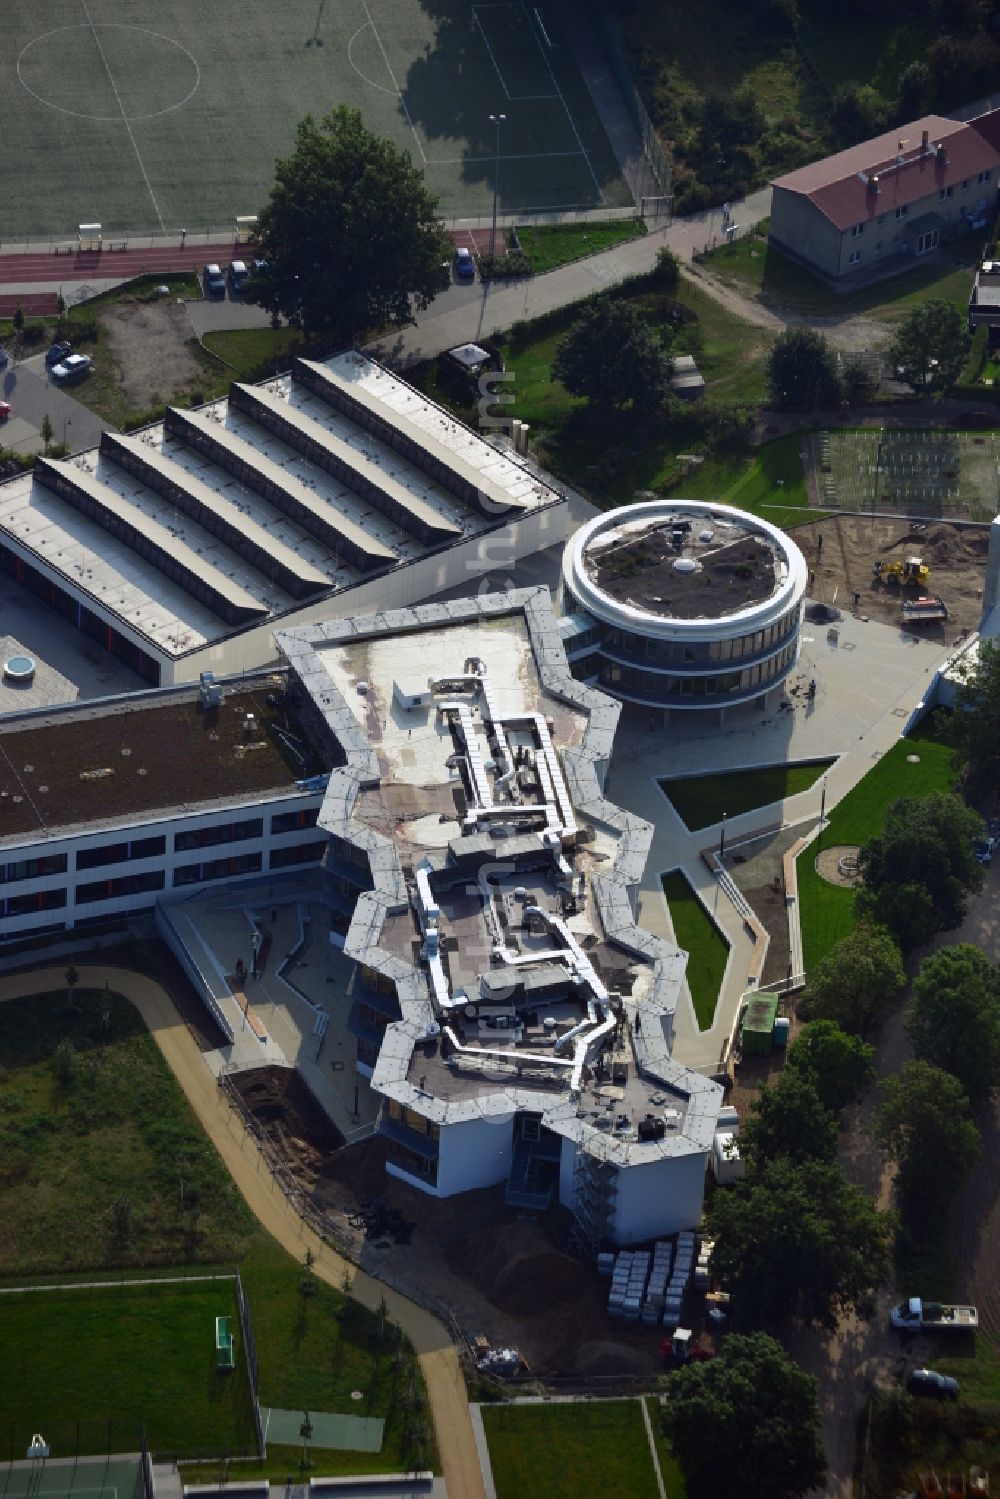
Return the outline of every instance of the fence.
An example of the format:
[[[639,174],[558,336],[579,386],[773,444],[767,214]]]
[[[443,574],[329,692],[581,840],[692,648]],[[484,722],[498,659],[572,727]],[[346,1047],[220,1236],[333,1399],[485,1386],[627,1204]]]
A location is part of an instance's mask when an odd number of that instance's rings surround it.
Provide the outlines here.
[[[266,1457],[266,1446],[259,1400],[259,1383],[258,1362],[249,1307],[238,1268],[235,1277],[236,1298],[244,1345],[259,1455],[262,1460]]]
[[[156,1499],[152,1460],[147,1440],[145,1423],[143,1423],[141,1431],[140,1460],[140,1479],[142,1490],[142,1499]]]
[[[672,204],[672,171],[635,78],[616,25],[603,0],[591,0],[591,15],[604,49],[605,56],[617,81],[630,116],[641,141],[646,162],[652,175],[656,191],[651,193],[641,192],[641,196],[652,198],[658,195]]]

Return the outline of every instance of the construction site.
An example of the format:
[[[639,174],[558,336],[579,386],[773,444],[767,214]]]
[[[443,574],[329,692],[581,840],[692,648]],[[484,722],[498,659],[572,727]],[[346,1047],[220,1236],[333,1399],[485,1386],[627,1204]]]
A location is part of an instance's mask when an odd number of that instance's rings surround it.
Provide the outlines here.
[[[983,594],[990,525],[949,520],[913,521],[904,517],[872,516],[859,513],[833,515],[793,529],[793,536],[804,554],[810,570],[809,597],[815,608],[855,613],[878,622],[920,632],[921,637],[946,643],[978,628],[983,606]],[[918,600],[930,598],[945,606],[921,616]]]

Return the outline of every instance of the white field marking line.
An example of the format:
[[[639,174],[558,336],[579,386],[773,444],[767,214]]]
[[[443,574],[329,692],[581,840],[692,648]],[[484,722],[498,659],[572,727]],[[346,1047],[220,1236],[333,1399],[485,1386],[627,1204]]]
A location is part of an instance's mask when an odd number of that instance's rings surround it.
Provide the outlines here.
[[[512,95],[508,88],[484,29],[477,13],[479,9],[490,8],[513,9],[512,0],[505,0],[505,3],[486,6],[471,6],[472,14],[494,66],[508,101],[514,103],[519,102],[556,101],[560,96],[554,93],[530,95]]]
[[[371,79],[358,67],[353,58],[352,52],[353,44],[363,31],[370,28],[371,23],[366,21],[357,29],[348,42],[347,53],[348,59],[355,72],[370,86],[392,97],[395,90],[376,83]]]
[[[385,49],[366,0],[362,0],[362,4],[369,23],[382,55],[390,78],[413,135],[424,164],[428,164],[428,160],[403,95],[391,66]]]
[[[80,1487],[69,1490],[51,1490],[43,1486],[39,1487],[30,1487],[14,1495],[12,1499],[25,1499],[29,1493],[39,1499],[74,1499],[74,1496],[91,1494],[109,1496],[113,1499],[117,1499],[118,1491],[116,1486],[99,1488],[95,1487]]]
[[[484,44],[494,67],[501,85],[508,101],[512,100],[511,95],[493,51],[477,13],[477,8],[473,4],[471,8],[473,18],[482,38]]]
[[[103,63],[124,123],[127,131],[162,231],[165,232],[165,225],[161,214],[140,154],[131,125],[126,114],[113,76],[98,34],[97,28],[93,22],[85,0],[81,0],[82,7]]]
[[[64,1291],[83,1289],[120,1289],[124,1287],[154,1285],[172,1285],[219,1280],[235,1280],[234,1273],[221,1273],[217,1275],[210,1274],[174,1277],[142,1278],[122,1280],[72,1282],[64,1284],[46,1284],[0,1287],[0,1295]]]
[[[594,182],[600,201],[604,203],[605,199],[597,177],[574,120],[541,42],[533,26],[524,0],[520,0],[521,7],[530,30],[552,80],[553,85],[566,113],[566,116]]]
[[[520,160],[543,160],[567,158],[575,159],[582,154],[577,151],[562,152],[536,153],[502,155],[501,162],[508,162]],[[477,157],[465,156],[457,158],[432,158],[427,161],[428,165],[460,164],[464,163],[473,164],[491,163],[495,161],[495,154],[483,157]]]

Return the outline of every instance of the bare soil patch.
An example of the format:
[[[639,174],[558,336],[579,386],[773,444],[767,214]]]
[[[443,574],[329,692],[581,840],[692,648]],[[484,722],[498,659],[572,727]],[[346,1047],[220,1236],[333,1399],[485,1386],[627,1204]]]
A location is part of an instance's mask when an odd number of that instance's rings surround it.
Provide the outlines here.
[[[915,530],[905,518],[876,518],[855,514],[839,514],[793,528],[794,538],[803,551],[810,569],[809,597],[845,612],[854,612],[854,593],[860,594],[859,615],[902,628],[908,634],[945,643],[979,626],[989,533],[988,526],[929,521],[923,530]],[[920,592],[942,596],[951,613],[948,621],[901,625],[901,598],[917,596],[918,591],[874,582],[873,563],[905,559],[910,556],[920,556],[930,569],[927,585]]]
[[[725,864],[728,872],[768,932],[769,946],[761,981],[765,985],[787,977],[790,957],[790,948],[787,913],[783,884],[783,856],[800,835],[801,828],[779,829],[741,845],[732,845],[726,852]]]
[[[295,1069],[286,1067],[267,1066],[258,1069],[230,1074],[228,1081],[257,1121],[264,1135],[288,1156],[294,1155],[305,1160],[337,1150],[343,1143],[343,1139]]]
[[[821,878],[834,885],[853,888],[860,884],[860,876],[856,871],[851,873],[852,864],[860,850],[856,845],[836,845],[821,850],[814,861],[814,865]]]
[[[205,360],[192,329],[185,305],[164,297],[155,303],[123,300],[102,310],[101,321],[103,336],[120,371],[124,396],[129,406],[140,409],[160,404],[204,383],[206,379]]]

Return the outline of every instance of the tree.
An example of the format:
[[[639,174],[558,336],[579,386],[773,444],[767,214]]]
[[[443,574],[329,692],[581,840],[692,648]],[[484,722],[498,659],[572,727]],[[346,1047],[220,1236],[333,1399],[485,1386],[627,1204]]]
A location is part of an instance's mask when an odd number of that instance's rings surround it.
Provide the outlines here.
[[[629,403],[647,412],[660,404],[668,389],[669,365],[664,342],[650,330],[640,309],[632,303],[601,295],[588,303],[556,350],[551,373],[572,394],[585,397],[594,409],[605,415]]]
[[[884,1017],[906,980],[899,948],[887,928],[862,921],[818,963],[808,977],[806,990],[800,1008],[808,1018],[834,1021],[848,1033],[863,1036]]]
[[[21,334],[24,328],[25,322],[24,312],[20,304],[17,304],[12,317],[12,326],[16,334]]]
[[[839,1130],[837,1118],[822,1102],[812,1079],[801,1072],[785,1070],[774,1084],[762,1084],[740,1136],[740,1150],[753,1170],[773,1159],[783,1157],[796,1163],[813,1160],[832,1161],[836,1155]]]
[[[660,285],[670,290],[676,289],[680,276],[680,259],[674,250],[668,245],[663,245],[657,253],[655,263],[655,272],[656,278]]]
[[[313,1435],[313,1426],[307,1409],[301,1424],[299,1433],[302,1439],[302,1450],[300,1462],[300,1467],[304,1472],[308,1467],[308,1445]]]
[[[956,696],[956,710],[950,722],[953,734],[960,751],[968,761],[966,776],[969,792],[974,795],[990,792],[1000,783],[1000,642],[982,639],[971,665],[965,668],[964,677]]]
[[[888,351],[891,361],[918,393],[934,393],[948,390],[957,383],[968,353],[970,341],[964,311],[954,304],[943,300],[932,300],[914,307],[900,327]]]
[[[740,1499],[747,1494],[768,1495],[772,1499],[792,1499],[822,1486],[827,1472],[821,1441],[816,1379],[798,1367],[772,1337],[759,1333],[752,1335],[732,1334],[727,1338],[718,1357],[708,1362],[689,1364],[673,1373],[662,1420],[692,1496],[712,1494],[713,1499]]]
[[[833,1019],[818,1019],[804,1026],[787,1054],[785,1075],[798,1073],[811,1081],[825,1107],[837,1115],[847,1106],[858,1102],[874,1075],[874,1048],[866,1043],[857,1035],[848,1034]]]
[[[1000,1080],[1000,971],[978,947],[965,943],[942,948],[924,960],[913,985],[912,1000],[906,1014],[906,1028],[917,1058],[949,1071],[958,1079],[974,1110],[985,1106]]]
[[[922,944],[940,931],[954,929],[965,917],[967,894],[981,888],[984,872],[975,857],[973,843],[983,832],[983,820],[952,793],[938,792],[922,797],[901,798],[888,808],[883,832],[864,845],[859,852],[859,866],[864,886],[856,898],[859,914],[888,926],[906,949]]]
[[[847,81],[833,92],[828,117],[828,133],[833,147],[846,147],[883,132],[887,122],[887,110],[885,102],[872,86]]]
[[[766,373],[771,396],[778,404],[813,408],[836,403],[840,400],[841,390],[834,354],[826,339],[814,330],[804,327],[792,327],[780,334],[776,339],[767,360]]]
[[[711,1232],[716,1242],[712,1258],[712,1269],[732,1283],[737,1316],[744,1324],[776,1326],[793,1317],[834,1330],[841,1315],[849,1309],[866,1307],[874,1290],[888,1279],[892,1219],[847,1180],[837,1162],[814,1162],[799,1164],[780,1158],[751,1173],[733,1189],[716,1195],[711,1214]]]
[[[77,1065],[77,1053],[72,1039],[67,1036],[63,1036],[58,1043],[52,1056],[52,1068],[55,1079],[63,1089],[68,1089],[75,1080]]]
[[[74,989],[79,981],[79,974],[71,960],[66,970],[64,976],[67,986],[70,1008],[73,1008],[73,995]]]
[[[974,1166],[981,1149],[980,1135],[968,1116],[968,1100],[957,1078],[925,1061],[911,1061],[882,1084],[884,1099],[876,1116],[876,1136],[897,1167],[897,1182],[904,1211],[926,1217],[942,1212]]]
[[[844,399],[851,405],[857,405],[873,400],[877,392],[877,381],[871,371],[859,358],[855,357],[844,362],[841,374],[841,382]]]
[[[446,265],[452,248],[437,217],[437,202],[425,189],[423,178],[406,153],[366,129],[359,111],[340,106],[318,123],[309,115],[299,124],[292,154],[277,162],[275,186],[259,217],[257,253],[265,262],[248,283],[246,298],[310,333],[322,333],[338,343],[351,343],[360,331],[408,321],[413,306],[422,311],[448,282]]]
[[[930,99],[933,81],[930,68],[923,59],[915,59],[900,73],[898,81],[898,112],[904,118],[912,119],[917,118],[926,112]]]
[[[43,417],[43,419],[40,431],[44,446],[44,451],[47,456],[53,437],[53,428],[51,420],[47,412]]]

